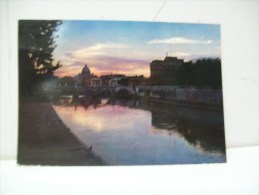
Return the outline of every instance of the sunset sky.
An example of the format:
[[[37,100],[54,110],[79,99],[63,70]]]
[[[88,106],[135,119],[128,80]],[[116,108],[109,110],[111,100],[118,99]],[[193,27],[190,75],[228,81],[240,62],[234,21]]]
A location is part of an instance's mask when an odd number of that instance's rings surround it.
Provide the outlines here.
[[[186,61],[203,57],[220,57],[220,25],[195,24],[177,23],[143,22],[102,21],[70,21],[66,20],[60,25],[56,33],[58,37],[56,40],[57,46],[54,52],[54,57],[55,61],[60,61],[63,66],[56,71],[55,75],[60,77],[67,76],[74,76],[80,73],[85,64],[90,68],[91,72],[98,76],[107,74],[143,75],[146,77],[150,77],[150,72],[149,65],[152,60],[159,59],[163,60],[166,54],[180,58]]]

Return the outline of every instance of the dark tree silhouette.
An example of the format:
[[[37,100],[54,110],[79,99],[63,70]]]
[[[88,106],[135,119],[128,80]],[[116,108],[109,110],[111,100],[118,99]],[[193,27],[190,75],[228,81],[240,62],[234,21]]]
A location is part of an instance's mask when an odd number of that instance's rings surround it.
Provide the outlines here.
[[[193,85],[194,83],[195,78],[194,71],[194,64],[190,61],[191,62],[187,62],[183,64],[177,72],[176,77],[177,84],[183,86]]]
[[[55,65],[53,65],[53,58],[52,54],[56,46],[54,33],[59,25],[61,24],[61,21],[55,20],[20,20],[19,23],[19,86],[20,94],[23,95],[30,94],[34,88],[38,83],[50,78],[53,78],[53,72],[61,66],[59,62]]]
[[[195,62],[196,63],[188,62],[184,63],[177,72],[176,77],[176,81],[178,85],[185,86],[196,86],[201,88],[204,87],[221,89],[222,88],[221,71],[221,60],[218,58],[215,59],[209,58],[205,59],[200,59]]]
[[[221,60],[217,58],[218,59],[213,59],[209,58],[207,59],[202,59],[198,60],[195,64],[195,68],[194,73],[196,79],[195,80],[196,86],[201,87],[221,88],[222,88],[221,73]]]

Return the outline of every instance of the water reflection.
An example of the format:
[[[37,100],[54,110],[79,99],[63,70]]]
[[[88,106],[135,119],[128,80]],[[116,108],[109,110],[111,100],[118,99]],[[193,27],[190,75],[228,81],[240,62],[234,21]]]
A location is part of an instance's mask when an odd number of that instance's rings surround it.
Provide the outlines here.
[[[213,111],[209,110],[197,109],[186,107],[181,106],[181,107],[159,104],[157,103],[151,107],[152,119],[152,125],[162,130],[166,130],[169,136],[175,131],[179,132],[189,143],[195,146],[200,147],[207,151],[219,151],[223,153],[225,152],[224,131],[223,113],[219,111]]]
[[[87,145],[92,147],[94,152],[110,164],[125,164],[129,165],[134,164],[168,164],[189,163],[224,162],[225,156],[223,113],[219,111],[215,111],[176,106],[159,103],[153,103],[137,100],[115,99],[94,99],[87,97],[79,97],[78,101],[60,101],[56,102],[55,108],[60,117],[79,139]]]

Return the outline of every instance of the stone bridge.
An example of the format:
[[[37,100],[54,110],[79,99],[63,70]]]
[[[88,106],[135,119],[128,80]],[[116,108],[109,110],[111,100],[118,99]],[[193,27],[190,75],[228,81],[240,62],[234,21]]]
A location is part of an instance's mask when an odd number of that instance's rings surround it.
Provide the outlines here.
[[[203,103],[222,104],[223,99],[222,94],[222,90],[205,89],[187,88],[181,88],[177,86],[125,86],[103,87],[93,87],[71,86],[61,87],[50,87],[44,90],[49,94],[68,94],[72,95],[74,94],[83,95],[88,94],[92,95],[93,94],[97,95],[103,93],[116,94],[131,95],[135,95],[139,97],[148,98],[158,99],[172,101],[179,101],[195,103]]]
[[[111,86],[103,87],[93,87],[75,86],[60,86],[52,87],[54,86],[50,86],[45,88],[44,87],[44,92],[52,94],[54,93],[65,94],[82,94],[99,93],[104,92],[115,93],[119,93],[120,91],[124,91],[128,93],[129,94],[134,94],[136,91],[136,89],[132,87],[128,86],[119,86],[109,87]]]

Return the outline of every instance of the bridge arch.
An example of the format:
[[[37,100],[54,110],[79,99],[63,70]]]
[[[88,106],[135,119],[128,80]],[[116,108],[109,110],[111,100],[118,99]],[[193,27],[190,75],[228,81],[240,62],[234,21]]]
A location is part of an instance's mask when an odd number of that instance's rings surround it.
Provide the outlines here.
[[[121,95],[130,95],[134,93],[133,89],[131,87],[125,86],[117,86],[115,89],[116,94]]]

